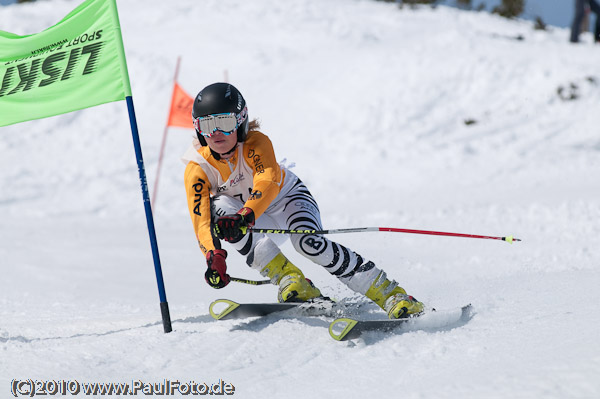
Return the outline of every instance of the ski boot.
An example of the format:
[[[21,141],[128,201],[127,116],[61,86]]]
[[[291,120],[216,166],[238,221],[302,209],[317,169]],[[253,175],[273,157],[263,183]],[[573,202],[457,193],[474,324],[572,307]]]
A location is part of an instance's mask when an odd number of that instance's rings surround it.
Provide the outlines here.
[[[304,302],[315,298],[322,297],[320,290],[309,280],[304,277],[303,273],[282,254],[280,253],[261,270],[261,274],[270,278],[273,284],[279,285],[278,296],[279,303],[290,302]]]
[[[385,311],[390,319],[406,318],[413,315],[417,315],[423,312],[424,305],[413,297],[406,294],[405,290],[397,285],[396,281],[391,281],[387,279],[386,273],[382,271],[370,286],[365,295],[372,300]]]

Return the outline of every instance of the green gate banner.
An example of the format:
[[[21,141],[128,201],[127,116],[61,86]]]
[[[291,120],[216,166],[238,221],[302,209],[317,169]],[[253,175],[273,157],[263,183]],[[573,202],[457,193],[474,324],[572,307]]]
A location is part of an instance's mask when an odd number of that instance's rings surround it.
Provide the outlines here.
[[[21,36],[0,30],[0,126],[57,115],[109,102],[122,100],[131,95],[131,91],[116,4],[116,0],[86,0],[57,24],[37,34]]]

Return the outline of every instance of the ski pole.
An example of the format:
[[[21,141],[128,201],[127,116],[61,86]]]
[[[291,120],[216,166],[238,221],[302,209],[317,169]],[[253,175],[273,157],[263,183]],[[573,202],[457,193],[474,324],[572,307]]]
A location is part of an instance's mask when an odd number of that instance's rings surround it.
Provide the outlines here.
[[[434,231],[407,229],[384,227],[362,227],[360,228],[349,228],[322,230],[295,230],[275,229],[241,228],[245,235],[247,232],[269,234],[335,234],[342,233],[365,232],[393,232],[415,234],[433,235],[459,237],[485,239],[500,240],[512,243],[515,241],[521,241],[521,240],[512,236],[507,236],[503,237],[455,233]]]
[[[260,281],[255,280],[251,280],[233,277],[230,276],[230,280],[235,282],[247,284],[252,285],[259,285],[270,284],[272,280],[258,280]]]

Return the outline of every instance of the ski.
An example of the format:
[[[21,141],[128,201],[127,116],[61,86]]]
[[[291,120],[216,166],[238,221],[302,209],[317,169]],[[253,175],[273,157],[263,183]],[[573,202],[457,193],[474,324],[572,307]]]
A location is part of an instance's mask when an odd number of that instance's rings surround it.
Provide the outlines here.
[[[239,303],[226,299],[220,299],[211,303],[209,310],[212,317],[217,320],[226,320],[265,316],[277,312],[293,309],[299,309],[304,316],[318,316],[334,308],[335,302],[328,299],[319,299],[307,302],[277,303]]]
[[[348,318],[339,318],[330,323],[329,332],[332,338],[338,341],[344,341],[360,337],[363,333],[371,331],[382,331],[387,332],[397,330],[413,330],[440,329],[458,326],[462,323],[466,323],[472,316],[472,306],[470,304],[454,311],[434,311],[418,316],[401,319],[369,320],[359,320]]]

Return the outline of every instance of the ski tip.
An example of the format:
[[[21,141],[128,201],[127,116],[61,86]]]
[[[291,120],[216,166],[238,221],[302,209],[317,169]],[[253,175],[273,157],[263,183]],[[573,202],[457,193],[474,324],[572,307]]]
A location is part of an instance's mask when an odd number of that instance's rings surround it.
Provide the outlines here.
[[[220,320],[224,318],[235,309],[241,305],[233,301],[225,299],[220,299],[215,301],[210,304],[209,311],[212,317],[217,320]],[[218,308],[222,308],[219,312]]]
[[[332,338],[338,341],[342,341],[347,339],[348,334],[354,327],[357,323],[357,321],[352,319],[346,318],[340,318],[335,320],[330,324],[329,328],[329,332]]]

